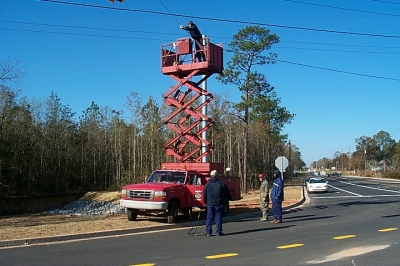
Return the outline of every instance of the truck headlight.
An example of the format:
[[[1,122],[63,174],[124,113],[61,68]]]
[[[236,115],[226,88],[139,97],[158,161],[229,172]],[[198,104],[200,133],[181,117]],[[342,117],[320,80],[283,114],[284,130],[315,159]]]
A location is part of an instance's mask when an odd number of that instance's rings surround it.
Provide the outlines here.
[[[122,189],[121,194],[120,195],[121,199],[126,199],[127,197],[127,190],[126,189]]]
[[[154,194],[154,198],[165,198],[166,196],[166,192],[164,191],[155,191]]]

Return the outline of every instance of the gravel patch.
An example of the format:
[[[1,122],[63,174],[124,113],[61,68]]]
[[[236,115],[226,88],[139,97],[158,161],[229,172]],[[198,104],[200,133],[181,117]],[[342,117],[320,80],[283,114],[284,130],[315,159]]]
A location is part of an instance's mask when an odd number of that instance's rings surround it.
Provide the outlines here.
[[[125,213],[125,208],[121,208],[118,202],[100,202],[89,200],[76,200],[66,205],[58,208],[43,211],[38,214],[41,215],[60,215],[83,216],[89,216],[106,215],[110,215],[121,214]]]

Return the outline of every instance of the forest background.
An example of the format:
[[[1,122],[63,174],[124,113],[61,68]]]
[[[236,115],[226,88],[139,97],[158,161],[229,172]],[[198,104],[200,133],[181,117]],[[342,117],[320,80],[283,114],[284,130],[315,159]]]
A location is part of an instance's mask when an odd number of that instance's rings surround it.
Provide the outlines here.
[[[0,195],[29,195],[100,190],[118,190],[125,184],[143,182],[147,176],[163,162],[170,162],[174,159],[166,156],[164,144],[175,136],[166,128],[164,120],[171,112],[164,100],[160,105],[152,95],[143,105],[139,93],[131,92],[126,98],[126,106],[130,113],[128,120],[126,114],[108,107],[100,107],[94,101],[77,119],[75,114],[53,91],[46,100],[28,99],[22,95],[18,82],[23,78],[24,72],[17,60],[8,59],[0,61]],[[232,168],[235,174],[243,177],[242,188],[258,186],[256,177],[260,173],[272,173],[277,156],[286,156],[291,162],[291,170],[300,169],[305,166],[298,148],[287,140],[287,136],[281,133],[284,126],[296,116],[280,105],[280,99],[266,80],[265,76],[255,70],[255,66],[274,62],[274,54],[264,55],[262,54],[280,39],[263,27],[247,27],[234,36],[229,51],[234,53],[233,59],[229,62],[221,82],[226,83],[235,83],[243,94],[242,101],[236,103],[230,102],[222,95],[215,95],[208,107],[208,115],[215,123],[208,133],[208,139],[213,145],[213,151],[209,157],[210,162],[219,162]],[[243,43],[253,43],[245,49],[241,49]],[[232,73],[239,74],[233,78]]]
[[[175,136],[165,125],[165,118],[172,113],[170,107],[151,96],[144,103],[137,92],[131,92],[126,98],[125,105],[130,114],[107,107],[100,107],[94,102],[79,116],[53,92],[45,100],[25,98],[19,85],[24,75],[23,67],[19,65],[18,60],[9,58],[0,61],[0,196],[10,196],[37,195],[83,191],[118,190],[125,184],[143,182],[147,176],[163,162],[170,162],[174,159],[165,155],[165,144]],[[208,139],[213,145],[213,151],[209,156],[210,162],[219,162],[233,169],[234,173],[242,177],[242,189],[245,193],[248,188],[258,187],[257,178],[259,173],[272,173],[276,157],[283,156],[289,159],[290,164],[286,176],[291,176],[293,170],[300,170],[306,168],[299,149],[288,140],[288,136],[282,133],[284,126],[294,120],[296,116],[280,104],[281,100],[263,73],[257,72],[257,67],[266,64],[274,64],[277,54],[267,52],[280,38],[263,27],[251,26],[243,29],[234,35],[227,51],[233,54],[222,75],[217,77],[221,83],[235,85],[242,95],[239,102],[230,102],[227,96],[215,94],[208,107],[208,116],[215,121],[208,133]],[[362,136],[356,139],[356,151],[352,153],[338,152],[331,158],[323,158],[312,164],[317,169],[339,168],[343,171],[370,170],[383,164],[383,169],[396,170],[399,162],[400,144],[393,140],[387,132],[382,131],[371,137]]]

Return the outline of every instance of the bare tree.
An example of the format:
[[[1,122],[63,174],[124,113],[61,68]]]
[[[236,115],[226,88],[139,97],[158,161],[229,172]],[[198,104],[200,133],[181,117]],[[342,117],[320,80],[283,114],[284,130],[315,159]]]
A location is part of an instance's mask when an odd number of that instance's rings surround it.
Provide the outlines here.
[[[11,82],[16,84],[20,82],[24,75],[24,72],[18,63],[20,62],[14,59],[8,58],[6,60],[2,62],[0,60],[0,81],[1,81],[5,84],[9,82]]]

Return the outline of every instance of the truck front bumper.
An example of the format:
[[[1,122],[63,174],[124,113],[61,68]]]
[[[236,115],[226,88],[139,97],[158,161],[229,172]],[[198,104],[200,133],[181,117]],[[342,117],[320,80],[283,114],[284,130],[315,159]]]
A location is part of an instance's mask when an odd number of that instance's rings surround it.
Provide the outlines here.
[[[166,210],[168,206],[168,202],[162,201],[162,202],[142,201],[129,200],[121,199],[120,202],[120,206],[123,207],[130,209],[149,210]]]

